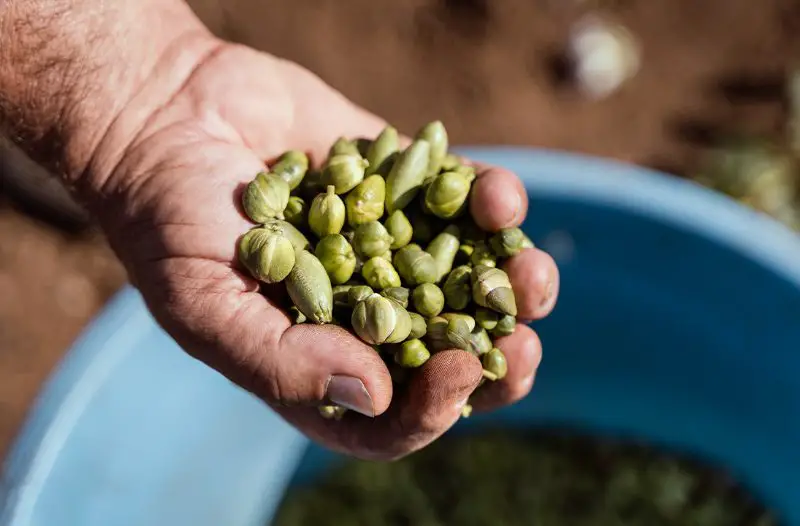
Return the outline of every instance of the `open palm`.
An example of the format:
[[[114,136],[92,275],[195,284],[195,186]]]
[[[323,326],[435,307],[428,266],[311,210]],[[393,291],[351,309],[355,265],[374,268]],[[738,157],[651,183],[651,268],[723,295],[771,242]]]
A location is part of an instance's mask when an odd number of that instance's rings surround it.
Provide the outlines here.
[[[339,326],[292,325],[286,314],[275,305],[276,296],[259,294],[258,284],[237,269],[235,252],[237,239],[252,226],[238,206],[241,189],[270,159],[291,148],[310,152],[313,160],[322,161],[329,145],[340,135],[375,137],[386,123],[354,105],[309,72],[293,64],[238,46],[223,44],[210,54],[170,101],[148,119],[144,128],[125,150],[111,177],[115,206],[101,214],[109,238],[156,318],[186,351],[261,398],[311,438],[331,448],[364,459],[395,459],[423,447],[451,427],[481,378],[481,363],[468,352],[454,350],[435,354],[413,377],[409,389],[389,406],[393,396],[392,382],[384,363],[375,351]],[[478,177],[470,204],[477,224],[489,230],[520,224],[526,212],[527,198],[521,183],[506,170],[489,168]],[[473,403],[480,410],[514,402],[529,392],[541,354],[540,343],[533,330],[521,324],[513,335],[498,341],[509,360],[509,374],[504,380],[483,389]],[[517,291],[520,319],[537,319],[549,313],[557,296],[558,274],[552,259],[537,249],[529,249],[509,261],[506,268]],[[354,409],[340,421],[322,420],[314,407],[327,399]]]

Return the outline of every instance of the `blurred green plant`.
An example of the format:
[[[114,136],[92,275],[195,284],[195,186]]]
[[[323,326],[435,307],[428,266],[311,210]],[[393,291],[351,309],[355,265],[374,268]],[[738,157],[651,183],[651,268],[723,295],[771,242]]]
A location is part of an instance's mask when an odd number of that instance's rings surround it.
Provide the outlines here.
[[[720,138],[717,145],[709,151],[700,169],[692,178],[697,182],[725,194],[754,209],[771,216],[791,228],[800,231],[800,70],[790,71],[787,80],[786,97],[788,108],[785,135],[777,140],[769,140],[757,137]]]
[[[272,524],[279,526],[663,526],[775,526],[776,519],[727,476],[709,467],[641,445],[626,444],[579,436],[551,433],[530,435],[492,433],[458,438],[444,438],[423,451],[395,463],[350,462],[328,473],[316,486],[300,488],[289,494]]]

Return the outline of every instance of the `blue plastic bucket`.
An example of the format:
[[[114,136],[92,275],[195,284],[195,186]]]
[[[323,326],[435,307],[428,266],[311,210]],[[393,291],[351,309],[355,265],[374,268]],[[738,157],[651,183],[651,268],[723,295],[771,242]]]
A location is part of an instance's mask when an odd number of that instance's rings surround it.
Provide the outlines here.
[[[551,317],[537,325],[546,353],[533,395],[511,408],[457,425],[457,429],[495,424],[524,427],[559,422],[601,433],[623,434],[700,455],[728,467],[794,526],[800,521],[800,239],[784,228],[694,184],[633,167],[595,159],[536,151],[492,148],[463,150],[468,156],[515,170],[526,184],[532,201],[525,231],[558,259],[562,274],[561,301]],[[83,335],[48,383],[6,462],[2,482],[1,524],[17,526],[257,526],[267,524],[291,481],[311,478],[335,458],[313,446],[260,402],[185,355],[153,322],[135,290],[123,290]]]

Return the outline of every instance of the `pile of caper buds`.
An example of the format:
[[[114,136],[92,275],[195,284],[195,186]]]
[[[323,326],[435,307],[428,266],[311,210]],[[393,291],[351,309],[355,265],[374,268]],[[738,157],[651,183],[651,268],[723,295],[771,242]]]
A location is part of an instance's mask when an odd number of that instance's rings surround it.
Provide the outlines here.
[[[495,338],[512,334],[516,324],[516,299],[508,276],[501,268],[502,261],[534,245],[518,227],[491,234],[480,229],[468,214],[468,200],[476,169],[448,151],[448,135],[440,120],[422,127],[408,146],[402,149],[397,129],[388,125],[374,140],[339,138],[332,146],[320,170],[313,170],[305,153],[289,150],[245,187],[242,200],[244,211],[257,226],[240,238],[238,251],[240,262],[254,278],[266,284],[285,283],[294,323],[337,324],[348,328],[383,356],[395,383],[403,384],[410,370],[421,366],[436,352],[456,348],[473,353],[482,360],[484,381],[501,380],[507,373],[506,357],[494,344]],[[344,409],[327,405],[319,410],[327,418],[340,418]]]

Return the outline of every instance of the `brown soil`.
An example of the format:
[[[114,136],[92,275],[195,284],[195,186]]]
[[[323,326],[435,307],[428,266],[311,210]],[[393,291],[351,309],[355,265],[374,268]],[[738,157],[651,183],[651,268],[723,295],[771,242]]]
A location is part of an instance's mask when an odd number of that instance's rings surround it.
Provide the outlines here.
[[[796,0],[626,0],[583,2],[576,0],[410,0],[403,2],[296,0],[292,2],[256,2],[252,0],[195,0],[196,9],[217,33],[302,63],[361,104],[409,131],[429,119],[442,118],[456,143],[504,143],[563,149],[622,159],[679,173],[690,171],[704,142],[718,133],[741,132],[773,135],[781,132],[785,110],[781,90],[786,63],[800,50],[800,19],[800,3]],[[7,199],[0,202],[0,456],[8,445],[40,385],[69,344],[124,279],[124,273],[97,234],[74,235],[30,217]],[[563,81],[561,53],[569,24],[581,13],[579,5],[603,5],[604,11],[629,27],[641,41],[644,61],[640,73],[617,93],[602,102],[585,101]]]

